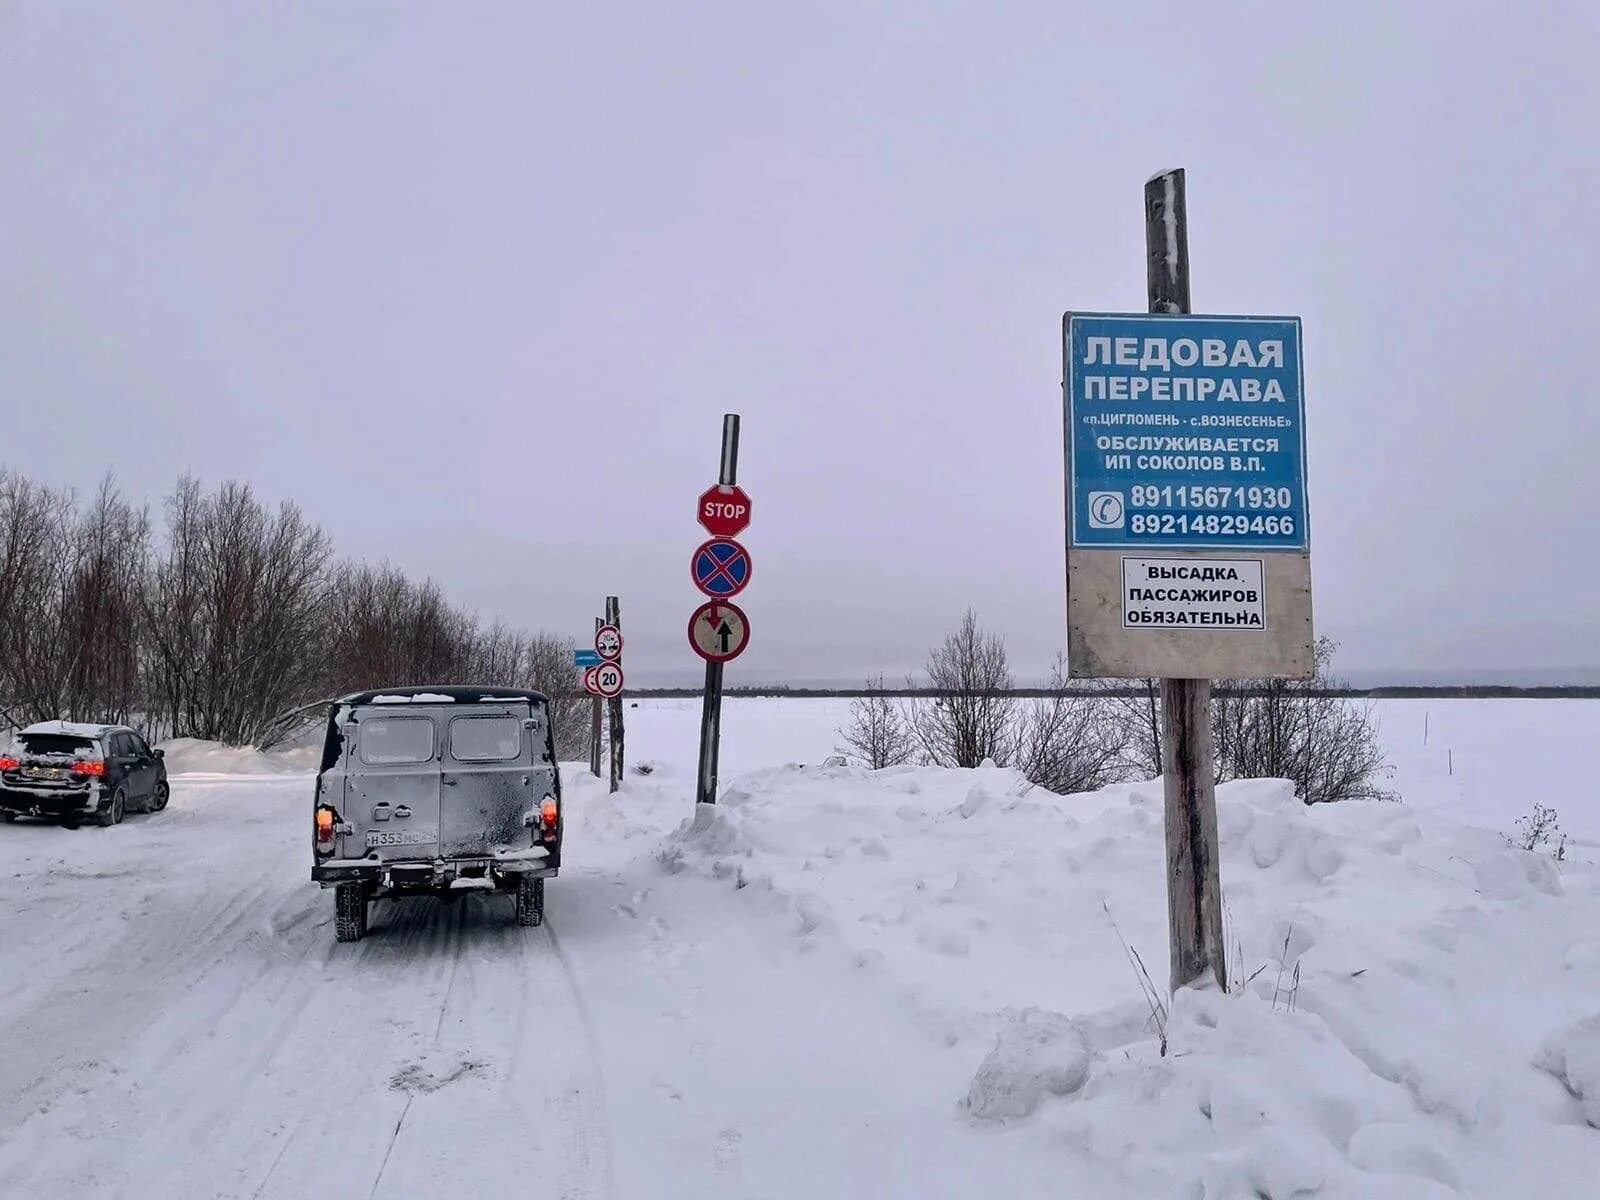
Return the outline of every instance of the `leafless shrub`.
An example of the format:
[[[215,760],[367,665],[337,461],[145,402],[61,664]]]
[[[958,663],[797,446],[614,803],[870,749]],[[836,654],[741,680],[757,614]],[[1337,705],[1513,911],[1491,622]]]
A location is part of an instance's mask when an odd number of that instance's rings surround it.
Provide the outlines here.
[[[1560,828],[1557,810],[1536,802],[1531,811],[1515,822],[1516,835],[1505,838],[1507,843],[1515,848],[1527,851],[1548,852],[1556,862],[1565,861],[1565,845],[1567,838]]]
[[[1158,1036],[1160,1056],[1165,1057],[1168,1051],[1168,1040],[1167,1031],[1169,1011],[1160,991],[1153,982],[1139,954],[1125,939],[1111,912],[1108,902],[1102,900],[1102,906],[1108,921],[1128,960],[1151,1014],[1151,1024]]]
[[[841,743],[836,747],[840,754],[858,761],[870,769],[876,770],[909,762],[915,756],[917,744],[911,721],[898,703],[886,693],[884,677],[880,675],[867,679],[867,694],[851,701],[849,722],[837,732]]]
[[[934,765],[971,768],[991,759],[1002,765],[1010,759],[1015,742],[1014,719],[1018,701],[1010,694],[1014,685],[1002,637],[980,629],[974,610],[967,609],[958,628],[931,652],[926,668],[931,699],[920,699],[909,707],[911,725],[924,756]]]
[[[1294,781],[1297,796],[1307,803],[1393,798],[1380,784],[1388,771],[1372,706],[1324,694],[1340,684],[1328,673],[1335,644],[1323,638],[1316,645],[1316,670],[1313,680],[1232,681],[1213,695],[1212,723],[1218,782],[1242,778],[1284,778]]]
[[[1019,708],[1012,740],[1015,750],[1013,765],[1032,783],[1059,794],[1093,791],[1127,776],[1127,732],[1118,711],[1100,689],[1092,689],[1089,694],[1069,692],[1064,659],[1058,656],[1053,668],[1047,695],[1024,701]]]

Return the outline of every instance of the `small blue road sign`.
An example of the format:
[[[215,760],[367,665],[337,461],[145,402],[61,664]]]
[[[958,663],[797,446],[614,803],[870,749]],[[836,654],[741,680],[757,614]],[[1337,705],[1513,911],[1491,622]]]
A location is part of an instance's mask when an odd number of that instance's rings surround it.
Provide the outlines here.
[[[753,568],[749,553],[740,543],[727,538],[716,538],[703,543],[692,556],[691,574],[696,587],[704,594],[716,599],[730,598],[743,590],[749,582]]]
[[[585,669],[599,666],[603,660],[597,651],[590,649],[575,649],[574,654],[574,664],[576,669]]]
[[[1208,550],[1302,551],[1309,548],[1301,338],[1299,318],[1073,313],[1066,317],[1064,336],[1070,547],[1089,549],[1182,548]]]

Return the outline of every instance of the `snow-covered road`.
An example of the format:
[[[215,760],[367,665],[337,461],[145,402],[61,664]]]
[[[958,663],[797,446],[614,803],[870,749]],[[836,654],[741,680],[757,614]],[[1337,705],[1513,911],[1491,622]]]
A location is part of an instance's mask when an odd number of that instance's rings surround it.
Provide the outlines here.
[[[611,1194],[603,1089],[594,1037],[555,931],[585,887],[551,887],[551,925],[527,931],[512,923],[508,899],[469,897],[451,907],[421,900],[377,905],[375,937],[355,947],[333,943],[327,899],[306,881],[304,827],[308,781],[291,777],[237,781],[177,779],[170,812],[107,831],[21,824],[7,828],[1,853],[15,901],[0,912],[0,934],[10,963],[30,965],[0,986],[0,1130],[0,1195],[254,1196],[420,1196],[506,1185],[511,1164],[528,1163],[546,1195],[600,1197]]]
[[[597,780],[568,771],[568,865],[548,889],[546,926],[518,928],[509,898],[468,895],[452,906],[427,899],[377,903],[368,940],[354,946],[334,943],[331,899],[309,882],[306,855],[310,775],[242,770],[175,773],[171,808],[108,830],[20,822],[0,830],[0,1111],[0,1197],[433,1197],[495,1193],[562,1197],[922,1196],[964,1191],[999,1177],[1029,1195],[1060,1178],[1060,1166],[1027,1157],[994,1166],[949,1139],[947,1128],[971,1063],[938,1058],[899,1000],[850,981],[848,965],[796,955],[782,911],[745,911],[719,882],[664,872],[655,847],[681,819],[681,779],[657,788],[638,778],[630,812],[607,800]]]

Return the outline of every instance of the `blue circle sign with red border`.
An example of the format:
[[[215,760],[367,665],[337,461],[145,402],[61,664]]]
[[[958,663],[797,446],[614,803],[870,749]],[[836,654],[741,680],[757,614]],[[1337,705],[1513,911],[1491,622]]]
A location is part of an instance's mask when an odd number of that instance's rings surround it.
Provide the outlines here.
[[[702,593],[715,599],[725,599],[740,594],[749,583],[754,568],[748,551],[739,543],[729,538],[716,538],[703,543],[693,554],[691,572],[695,585]]]

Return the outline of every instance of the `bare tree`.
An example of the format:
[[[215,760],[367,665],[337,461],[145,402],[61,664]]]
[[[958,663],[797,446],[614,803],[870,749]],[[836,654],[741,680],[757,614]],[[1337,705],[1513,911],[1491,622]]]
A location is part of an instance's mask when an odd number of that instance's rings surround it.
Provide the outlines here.
[[[542,692],[547,695],[558,756],[565,760],[586,758],[589,732],[589,698],[579,685],[573,664],[575,644],[572,639],[541,631],[528,637],[524,644],[521,684]]]
[[[1139,681],[1116,681],[1118,688],[1108,688],[1108,702],[1113,708],[1120,726],[1125,774],[1149,780],[1162,774],[1161,747],[1161,701],[1159,680],[1147,678]]]
[[[288,502],[271,514],[246,485],[227,482],[207,496],[195,479],[185,477],[167,502],[169,542],[165,559],[153,567],[144,605],[154,692],[162,703],[166,727],[170,733],[240,743],[253,742],[284,709],[316,693],[320,684],[327,598],[325,567],[332,547],[328,537]]]
[[[1020,709],[1015,736],[1014,764],[1031,783],[1062,795],[1096,790],[1127,776],[1128,732],[1116,702],[1099,688],[1069,690],[1064,658],[1059,655],[1053,667],[1046,695],[1026,701]]]
[[[1308,804],[1346,800],[1391,798],[1381,783],[1388,770],[1379,740],[1373,706],[1326,694],[1343,683],[1331,677],[1329,669],[1336,644],[1324,637],[1315,646],[1315,676],[1310,680],[1229,681],[1214,697],[1211,711],[1218,781],[1242,778],[1282,778],[1294,781],[1296,794]]]
[[[289,503],[271,511],[242,483],[225,483],[208,492],[194,477],[183,477],[165,502],[165,539],[154,549],[148,515],[123,501],[109,477],[85,507],[70,492],[53,490],[0,467],[0,726],[57,718],[143,722],[152,736],[186,735],[238,743],[276,742],[319,720],[321,702],[343,692],[393,685],[459,682],[531,686],[549,695],[558,748],[566,756],[582,753],[588,709],[572,668],[572,641],[543,631],[531,635],[498,621],[484,628],[474,615],[450,604],[436,581],[415,582],[389,564],[332,563],[329,537]]]
[[[1014,746],[1016,700],[1012,694],[1013,682],[1002,637],[980,629],[974,610],[967,609],[958,628],[946,636],[942,644],[931,651],[926,667],[931,700],[919,700],[910,706],[911,723],[921,749],[931,764],[972,768],[989,759],[1002,764],[1009,760]]]
[[[884,677],[880,674],[867,680],[867,694],[851,702],[849,723],[837,731],[842,744],[837,747],[838,752],[859,761],[872,770],[904,764],[912,759],[916,751],[916,739],[911,722],[902,709],[886,692]]]
[[[108,475],[83,513],[78,512],[75,498],[8,475],[0,480],[0,620],[1,702],[11,722],[58,718],[127,721],[140,703],[139,626],[148,525],[147,515],[124,502]]]

